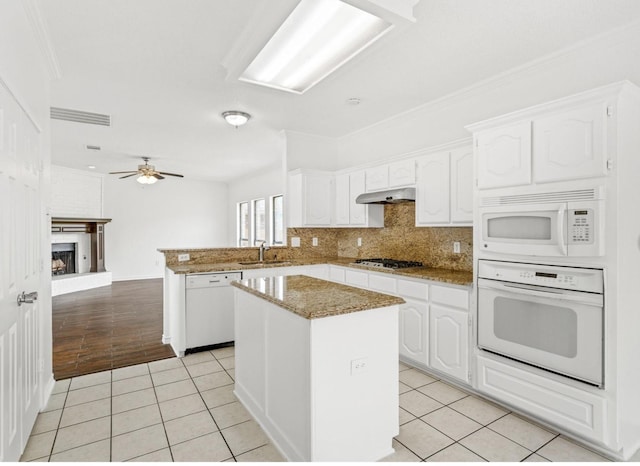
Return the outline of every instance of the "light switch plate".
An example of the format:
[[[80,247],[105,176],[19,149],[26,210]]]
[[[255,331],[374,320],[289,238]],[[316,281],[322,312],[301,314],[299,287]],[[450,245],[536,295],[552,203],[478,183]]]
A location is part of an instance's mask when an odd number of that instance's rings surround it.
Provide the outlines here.
[[[291,240],[291,247],[300,247],[300,238],[298,237],[292,237]]]
[[[178,261],[182,262],[183,261],[189,261],[190,259],[190,255],[189,253],[185,253],[183,254],[179,254],[178,257]]]
[[[314,237],[313,239],[312,237],[312,246],[318,246],[318,238]]]

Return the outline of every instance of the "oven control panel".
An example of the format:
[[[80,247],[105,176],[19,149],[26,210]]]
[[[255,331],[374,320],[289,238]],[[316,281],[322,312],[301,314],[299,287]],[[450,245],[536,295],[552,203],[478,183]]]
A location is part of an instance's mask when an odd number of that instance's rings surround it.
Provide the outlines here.
[[[603,270],[596,268],[580,268],[536,263],[538,264],[489,260],[481,259],[478,263],[478,279],[488,279],[518,284],[564,289],[597,293],[603,293],[604,285]]]
[[[534,284],[544,286],[563,285],[578,286],[578,278],[574,275],[534,271],[521,271],[519,274],[519,278],[523,280],[524,283]]]

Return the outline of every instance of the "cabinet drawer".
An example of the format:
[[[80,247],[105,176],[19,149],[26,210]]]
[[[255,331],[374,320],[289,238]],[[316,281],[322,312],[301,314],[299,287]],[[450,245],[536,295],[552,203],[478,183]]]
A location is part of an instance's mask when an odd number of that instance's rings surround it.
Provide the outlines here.
[[[332,281],[340,283],[345,283],[345,269],[338,267],[334,266],[330,266],[329,271],[329,280]]]
[[[469,291],[455,288],[432,285],[431,290],[431,301],[457,308],[468,310],[469,304]]]
[[[353,285],[360,287],[367,288],[368,286],[368,274],[365,272],[354,271],[350,270],[345,270],[345,280],[346,284]]]
[[[429,287],[427,283],[422,283],[411,281],[398,279],[397,287],[397,291],[400,296],[405,297],[409,297],[426,301],[429,295],[428,288]]]
[[[559,425],[576,434],[602,442],[607,443],[606,433],[604,426],[606,415],[606,400],[601,397],[520,369],[479,355],[477,359],[478,369],[477,389],[492,396],[498,400],[507,403],[544,420]]]
[[[381,276],[376,274],[369,274],[369,288],[373,290],[386,293],[396,294],[396,279],[392,277]]]

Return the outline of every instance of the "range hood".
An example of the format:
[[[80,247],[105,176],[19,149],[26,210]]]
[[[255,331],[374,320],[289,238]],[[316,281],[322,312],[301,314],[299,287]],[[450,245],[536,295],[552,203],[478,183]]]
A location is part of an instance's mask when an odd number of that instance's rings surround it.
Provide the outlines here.
[[[406,188],[400,188],[377,192],[366,193],[359,195],[356,199],[356,204],[392,204],[410,202],[415,202],[415,188],[408,187]]]

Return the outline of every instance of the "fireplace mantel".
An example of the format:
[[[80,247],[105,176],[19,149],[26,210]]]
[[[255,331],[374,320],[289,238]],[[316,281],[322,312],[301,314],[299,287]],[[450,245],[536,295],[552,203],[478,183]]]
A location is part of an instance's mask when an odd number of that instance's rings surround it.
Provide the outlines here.
[[[112,220],[105,218],[77,218],[53,217],[51,221],[51,229],[52,233],[87,233],[91,235],[91,265],[90,272],[105,272],[104,259],[104,225]]]

